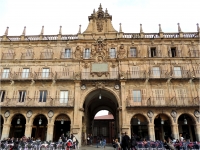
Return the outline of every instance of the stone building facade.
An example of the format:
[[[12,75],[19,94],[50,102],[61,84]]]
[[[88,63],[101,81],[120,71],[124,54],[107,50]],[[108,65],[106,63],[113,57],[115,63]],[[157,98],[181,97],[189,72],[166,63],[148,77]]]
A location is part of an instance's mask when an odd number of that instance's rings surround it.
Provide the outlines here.
[[[8,27],[4,35],[0,37],[1,73],[0,77],[1,83],[1,139],[12,136],[19,137],[24,135],[31,137],[57,141],[62,132],[66,134],[74,133],[80,142],[84,140],[87,133],[98,132],[93,130],[92,125],[93,120],[96,113],[101,110],[107,110],[113,114],[114,118],[114,128],[117,137],[125,131],[130,135],[133,131],[142,137],[147,137],[153,140],[160,139],[170,135],[177,139],[181,133],[187,138],[193,140],[200,140],[200,115],[199,111],[200,97],[200,88],[199,84],[200,72],[200,47],[199,43],[200,31],[198,23],[197,26],[197,32],[183,32],[178,23],[178,32],[172,33],[167,33],[163,32],[159,24],[159,33],[144,33],[141,24],[139,33],[123,33],[121,23],[117,32],[112,25],[112,17],[106,8],[105,12],[100,5],[96,12],[95,9],[89,18],[89,25],[85,31],[81,33],[81,25],[77,34],[71,35],[63,35],[61,26],[58,35],[45,35],[43,26],[40,35],[26,36],[26,26],[21,36],[8,36]],[[106,136],[109,132],[105,129],[101,133]]]

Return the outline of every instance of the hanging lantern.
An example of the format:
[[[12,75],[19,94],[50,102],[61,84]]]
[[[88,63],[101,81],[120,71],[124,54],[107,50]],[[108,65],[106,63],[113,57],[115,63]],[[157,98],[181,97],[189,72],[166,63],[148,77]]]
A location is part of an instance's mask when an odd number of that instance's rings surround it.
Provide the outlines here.
[[[17,119],[17,124],[20,124],[20,118]]]
[[[164,120],[162,118],[161,120],[161,124],[163,125],[164,124]]]
[[[61,123],[62,124],[64,124],[64,120],[62,118]]]
[[[41,117],[39,120],[39,125],[43,124],[42,123]]]
[[[184,119],[184,123],[186,126],[187,123],[187,119]]]
[[[138,125],[140,125],[140,120],[138,118]]]

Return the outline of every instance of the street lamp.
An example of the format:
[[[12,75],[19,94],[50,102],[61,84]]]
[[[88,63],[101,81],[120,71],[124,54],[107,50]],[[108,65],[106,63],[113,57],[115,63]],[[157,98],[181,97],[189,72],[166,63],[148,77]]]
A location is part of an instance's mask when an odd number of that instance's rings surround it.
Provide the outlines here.
[[[140,125],[140,120],[138,118],[138,125]]]
[[[64,120],[62,118],[61,123],[62,124],[64,124]]]
[[[40,126],[42,123],[41,117],[40,115],[39,124]]]
[[[20,124],[20,115],[19,118],[17,120],[17,124]]]
[[[101,91],[100,89],[99,99],[101,99]]]
[[[184,122],[185,126],[187,124],[187,120],[184,115]]]
[[[161,120],[161,124],[163,125],[164,124],[164,120],[162,118]]]

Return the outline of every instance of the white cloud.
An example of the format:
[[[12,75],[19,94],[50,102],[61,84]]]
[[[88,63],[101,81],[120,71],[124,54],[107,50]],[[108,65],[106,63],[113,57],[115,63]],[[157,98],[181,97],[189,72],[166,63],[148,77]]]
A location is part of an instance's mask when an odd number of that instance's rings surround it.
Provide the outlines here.
[[[112,22],[115,29],[119,31],[119,23],[122,23],[122,31],[128,33],[139,32],[140,24],[141,22],[143,25],[143,32],[158,32],[158,24],[160,23],[162,27],[163,32],[177,32],[178,30],[177,23],[179,22],[181,26],[182,32],[196,32],[196,25],[199,21],[200,15],[199,11],[200,1],[198,0],[188,1],[190,0],[170,0],[166,1],[162,0],[112,0],[86,0],[82,1],[78,0],[69,1],[65,0],[27,0],[19,0],[15,1],[11,0],[1,0],[0,11],[0,34],[3,35],[7,26],[9,26],[9,35],[22,35],[23,27],[26,26],[26,35],[35,35],[39,34],[43,25],[44,25],[44,34],[58,34],[60,24],[62,27],[63,34],[77,34],[80,23],[82,26],[82,32],[87,28],[88,22],[88,16],[90,16],[93,11],[93,9],[97,10],[101,2],[104,11],[107,7],[109,14],[113,16]]]

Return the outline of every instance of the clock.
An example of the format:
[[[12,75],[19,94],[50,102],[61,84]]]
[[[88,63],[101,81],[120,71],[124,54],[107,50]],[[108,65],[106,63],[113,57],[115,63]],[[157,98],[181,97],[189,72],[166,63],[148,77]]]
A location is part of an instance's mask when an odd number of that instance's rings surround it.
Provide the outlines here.
[[[8,109],[4,114],[4,115],[7,119],[10,115],[10,113]]]
[[[27,111],[26,117],[27,116],[29,119],[32,115],[32,111],[31,110]]]
[[[119,86],[119,85],[116,84],[114,87],[117,91],[120,87]]]
[[[199,118],[200,116],[200,112],[197,110],[195,110],[194,113],[195,117]]]
[[[48,117],[50,118],[53,117],[54,114],[52,110],[51,109],[48,113]]]

